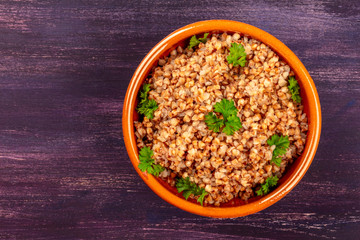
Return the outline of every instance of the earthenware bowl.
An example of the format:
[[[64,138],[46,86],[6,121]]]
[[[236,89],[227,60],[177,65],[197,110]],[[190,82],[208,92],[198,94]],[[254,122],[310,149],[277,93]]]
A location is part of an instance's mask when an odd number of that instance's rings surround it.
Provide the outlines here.
[[[270,206],[278,201],[291,191],[299,182],[305,174],[309,167],[315,155],[319,143],[321,127],[321,110],[318,95],[314,83],[305,67],[294,53],[278,39],[268,33],[253,26],[244,23],[226,20],[208,20],[194,23],[181,28],[173,32],[158,43],[145,57],[139,65],[134,74],[129,84],[124,102],[122,119],[124,139],[127,151],[134,168],[146,184],[158,195],[166,201],[179,208],[192,213],[204,216],[222,218],[230,218],[248,215],[262,210]],[[168,55],[170,51],[180,45],[185,46],[193,35],[196,35],[207,32],[225,32],[232,33],[236,32],[247,35],[262,42],[272,48],[283,60],[287,62],[295,73],[301,89],[301,96],[303,100],[304,110],[307,114],[309,125],[305,148],[302,154],[288,169],[286,173],[279,181],[277,188],[267,195],[250,199],[247,203],[233,201],[220,207],[208,206],[203,207],[194,201],[187,201],[181,195],[177,193],[176,189],[172,188],[163,181],[151,175],[141,172],[138,167],[139,161],[133,122],[137,117],[135,109],[138,92],[143,82],[161,57]]]

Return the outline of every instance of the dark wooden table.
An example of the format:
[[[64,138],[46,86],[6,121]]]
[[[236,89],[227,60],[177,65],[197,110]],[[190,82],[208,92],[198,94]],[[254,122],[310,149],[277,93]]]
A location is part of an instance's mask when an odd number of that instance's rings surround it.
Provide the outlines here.
[[[0,5],[0,239],[209,239],[360,239],[360,52],[360,1],[261,1],[230,1],[166,1],[160,0],[152,2],[111,0],[83,1],[32,0],[20,1],[1,0]],[[197,216],[178,209],[162,200],[147,187],[133,169],[124,146],[121,121],[123,102],[128,83],[139,62],[155,44],[175,29],[190,23],[206,19],[230,19],[252,24],[276,36],[294,51],[308,69],[317,87],[322,105],[323,129],[319,148],[312,165],[304,178],[292,192],[273,206],[257,214],[237,219],[213,219]]]

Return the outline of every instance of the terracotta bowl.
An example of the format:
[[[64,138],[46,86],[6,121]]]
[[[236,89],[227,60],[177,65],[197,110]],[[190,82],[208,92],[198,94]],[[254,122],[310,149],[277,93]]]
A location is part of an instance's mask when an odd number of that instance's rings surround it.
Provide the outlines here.
[[[230,218],[248,215],[263,210],[278,201],[291,191],[299,182],[305,174],[311,163],[315,155],[319,143],[321,127],[321,112],[319,99],[314,83],[305,67],[292,51],[280,41],[276,38],[268,33],[253,26],[239,22],[224,20],[211,20],[207,21],[197,22],[178,29],[166,37],[155,46],[146,56],[142,61],[136,70],[129,84],[124,102],[122,123],[125,145],[131,161],[136,171],[146,184],[158,195],[166,201],[179,208],[192,213],[204,216],[222,218]],[[181,195],[177,193],[176,189],[172,188],[163,181],[148,174],[141,172],[137,167],[139,163],[133,120],[137,118],[137,114],[135,110],[138,92],[143,82],[161,57],[168,55],[170,51],[180,45],[185,46],[191,36],[206,32],[216,33],[226,32],[230,33],[237,32],[247,35],[260,41],[272,48],[281,58],[287,62],[295,73],[301,89],[301,95],[309,123],[309,128],[305,148],[302,154],[292,165],[288,167],[286,174],[280,179],[277,188],[267,195],[250,199],[248,203],[237,200],[219,207],[209,206],[202,206],[193,201],[186,201]]]

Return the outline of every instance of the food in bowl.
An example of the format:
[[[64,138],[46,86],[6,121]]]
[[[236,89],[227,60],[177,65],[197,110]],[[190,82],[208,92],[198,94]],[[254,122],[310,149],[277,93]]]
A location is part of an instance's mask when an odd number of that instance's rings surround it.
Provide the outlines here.
[[[220,206],[236,198],[246,201],[253,197],[265,195],[275,188],[278,180],[282,177],[288,167],[302,152],[305,145],[308,122],[301,103],[300,89],[293,71],[271,48],[259,41],[237,33],[232,34],[204,33],[190,39],[188,47],[184,49],[180,46],[171,51],[170,55],[160,59],[145,81],[139,95],[139,102],[137,110],[143,118],[134,123],[140,162],[138,166],[141,171],[157,176],[176,188],[187,199],[195,199],[200,204]]]

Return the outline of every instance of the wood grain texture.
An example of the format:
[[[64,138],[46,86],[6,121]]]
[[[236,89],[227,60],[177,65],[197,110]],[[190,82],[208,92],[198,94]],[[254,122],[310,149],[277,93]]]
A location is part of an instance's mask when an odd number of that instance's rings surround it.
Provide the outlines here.
[[[360,57],[360,1],[299,1],[230,0],[220,1],[120,1],[112,0],[78,1],[72,0],[16,1],[2,0],[0,4],[0,239],[233,239],[359,239],[360,233]],[[159,198],[143,183],[134,170],[127,155],[123,140],[121,121],[123,101],[126,89],[132,75],[140,61],[155,44],[175,29],[190,23],[206,19],[230,19],[254,25],[276,36],[295,52],[307,68],[314,80],[320,96],[323,116],[323,130],[318,152],[307,174],[294,190],[278,203],[260,213],[237,219],[211,219],[190,214],[174,207]]]

